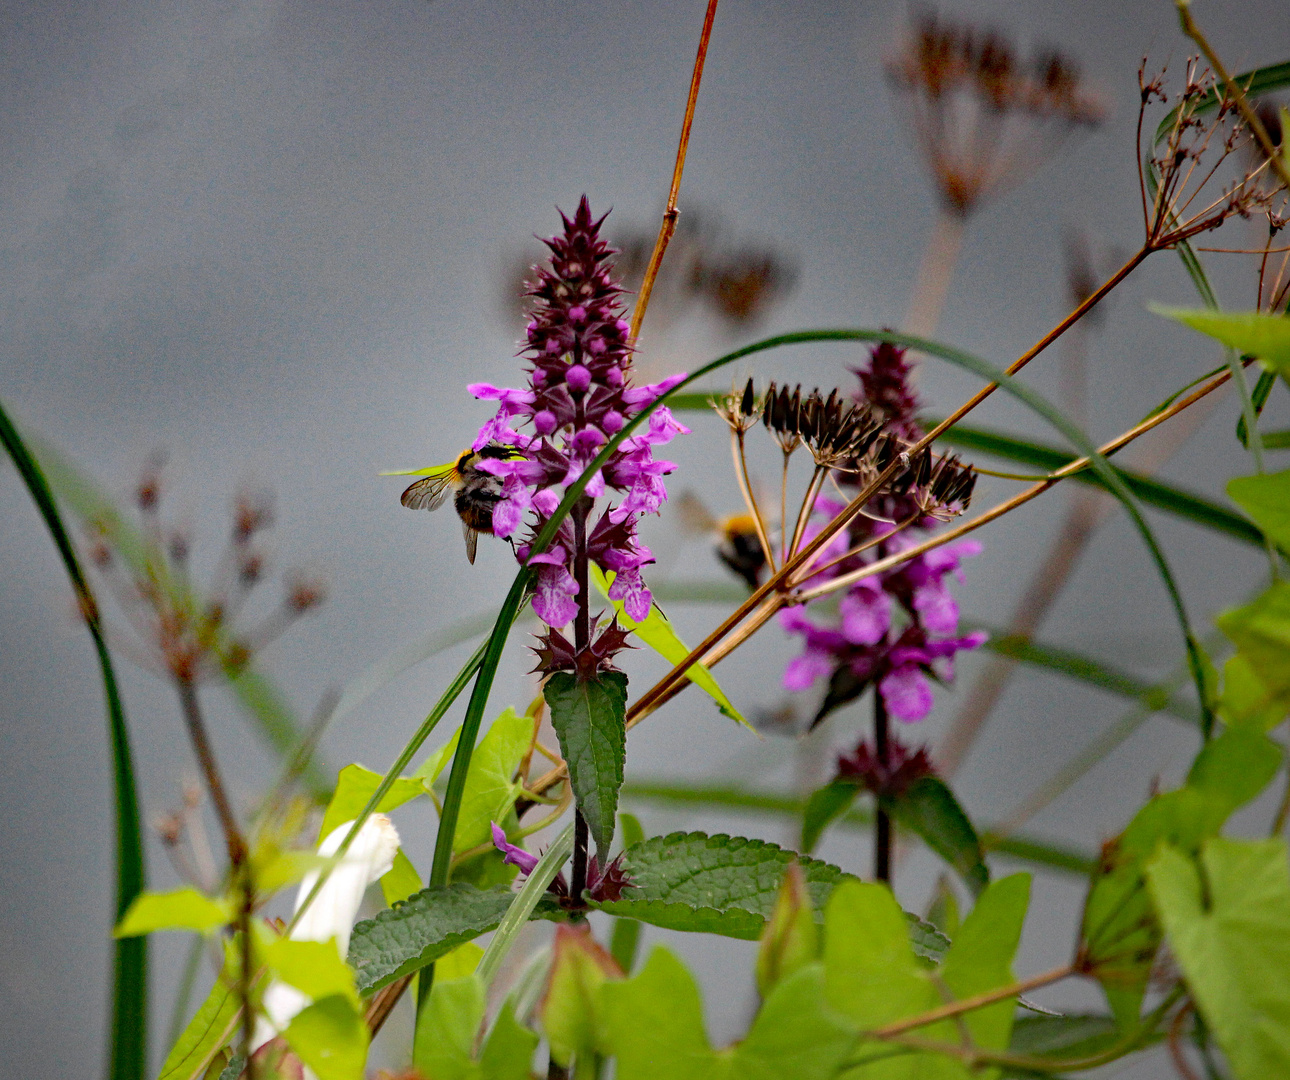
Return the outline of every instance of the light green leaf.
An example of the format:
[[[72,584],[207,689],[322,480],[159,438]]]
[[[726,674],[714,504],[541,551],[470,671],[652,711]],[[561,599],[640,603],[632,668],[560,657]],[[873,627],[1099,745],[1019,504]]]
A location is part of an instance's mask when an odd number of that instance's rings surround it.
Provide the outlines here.
[[[194,1015],[168,1054],[157,1080],[187,1080],[205,1070],[218,1050],[223,1047],[234,1033],[239,1006],[236,984],[237,979],[236,954],[226,949],[226,963],[216,979],[206,999]]]
[[[335,865],[338,860],[334,857],[320,856],[311,851],[273,849],[266,845],[266,850],[257,852],[253,862],[257,890],[265,895],[269,895],[288,885],[298,882],[311,872]]]
[[[1290,582],[1278,581],[1248,605],[1225,612],[1216,619],[1217,626],[1235,645],[1255,673],[1271,692],[1279,696],[1290,691]]]
[[[1290,550],[1290,470],[1277,473],[1234,478],[1227,483],[1227,493],[1259,526],[1269,540],[1284,550]]]
[[[607,1050],[617,1058],[616,1080],[728,1080],[732,1075],[728,1057],[715,1053],[707,1037],[698,987],[681,961],[663,947],[656,947],[638,975],[625,981],[606,982],[600,990],[604,1040]]]
[[[609,600],[617,612],[619,623],[625,628],[634,632],[640,641],[674,665],[684,660],[691,651],[684,643],[658,607],[653,604],[645,621],[638,623],[625,613],[623,601]],[[692,682],[710,696],[723,714],[735,720],[750,730],[755,730],[736,708],[718,684],[706,665],[696,662],[686,672]],[[615,575],[611,572],[607,574],[592,563],[590,571],[594,585],[606,599]]]
[[[886,810],[902,826],[920,836],[929,847],[960,873],[975,895],[989,883],[989,872],[984,861],[981,842],[970,820],[947,785],[935,776],[924,776],[915,781],[897,797],[882,800]]]
[[[453,844],[454,854],[491,842],[491,823],[503,821],[521,791],[521,786],[515,779],[517,769],[533,742],[535,722],[533,717],[520,714],[508,707],[494,721],[475,749],[468,772]]]
[[[503,1003],[480,1056],[482,1080],[530,1080],[532,1059],[540,1040],[536,1033],[519,1023],[515,1016],[513,1001],[508,1000]]]
[[[323,819],[318,838],[319,843],[344,823],[356,820],[382,781],[383,775],[358,764],[350,764],[340,770],[336,787]],[[426,793],[426,789],[418,777],[399,777],[374,810],[378,813],[386,813]]]
[[[336,939],[321,942],[278,937],[263,944],[260,951],[264,961],[279,979],[318,1001],[337,995],[349,1000],[356,1009],[359,1005],[359,998],[355,985],[353,972],[340,956]]]
[[[857,784],[849,780],[835,780],[813,792],[808,799],[802,814],[801,849],[804,853],[810,853],[830,824],[849,810],[860,789]]]
[[[1212,839],[1202,846],[1199,865],[1176,847],[1163,847],[1148,868],[1152,894],[1176,958],[1200,1010],[1227,1057],[1238,1080],[1255,1080],[1290,1075],[1290,869],[1284,840],[1245,841]]]
[[[454,757],[460,738],[460,727],[448,742],[430,754],[413,775],[424,783],[428,790],[432,787],[448,763]]]
[[[1239,653],[1230,657],[1225,664],[1222,691],[1218,706],[1221,715],[1227,724],[1263,732],[1270,731],[1282,721],[1290,710],[1290,690],[1275,695],[1262,681],[1246,657]]]
[[[474,1059],[475,1040],[484,1018],[485,995],[481,980],[473,976],[447,980],[436,979],[417,1026],[413,1059],[416,1069],[429,1080],[479,1080],[481,1067]]]
[[[1115,1015],[1123,1026],[1136,1022],[1145,986],[1163,935],[1146,889],[1146,865],[1162,842],[1194,853],[1204,839],[1214,836],[1234,810],[1256,796],[1275,774],[1281,759],[1280,749],[1262,734],[1231,728],[1205,744],[1183,788],[1156,796],[1140,809],[1121,836],[1105,845],[1086,900],[1082,924],[1082,962],[1102,984]]]
[[[136,897],[113,932],[115,938],[135,937],[161,930],[185,930],[207,933],[226,925],[232,920],[232,906],[226,898],[210,899],[190,886],[163,893],[145,892]]]
[[[396,852],[392,868],[380,880],[381,888],[387,904],[393,905],[408,898],[423,887],[421,877],[410,860],[401,848]]]
[[[741,1080],[832,1080],[841,1064],[848,1058],[855,1043],[856,1032],[853,1026],[834,1014],[826,1001],[824,966],[817,961],[801,968],[778,983],[766,998],[745,1039],[735,1047],[730,1073]]]
[[[794,863],[790,863],[779,892],[774,909],[762,932],[755,968],[756,984],[761,995],[766,998],[775,986],[804,967],[818,961],[821,949],[820,935],[801,869]]]
[[[582,1059],[607,1050],[598,1033],[600,990],[608,979],[622,979],[622,973],[613,959],[591,936],[589,926],[584,923],[579,927],[564,925],[557,928],[552,961],[541,1012],[542,1026],[550,1045],[552,1058],[559,1064],[567,1067],[575,1056]]]
[[[1150,305],[1150,309],[1157,314],[1179,321],[1237,351],[1242,354],[1255,357],[1265,362],[1268,367],[1284,375],[1290,371],[1290,320],[1283,316],[1265,314],[1258,312],[1224,312],[1205,309],[1187,309]]]
[[[316,1001],[297,1014],[283,1034],[289,1046],[320,1080],[363,1080],[370,1035],[360,1008],[345,995],[334,995]]]
[[[596,845],[601,862],[605,863],[613,837],[619,790],[622,784],[625,758],[627,677],[620,672],[606,670],[592,679],[582,680],[571,672],[557,672],[548,679],[544,691],[552,725],[559,739],[562,754],[568,765],[570,780],[578,805]]]

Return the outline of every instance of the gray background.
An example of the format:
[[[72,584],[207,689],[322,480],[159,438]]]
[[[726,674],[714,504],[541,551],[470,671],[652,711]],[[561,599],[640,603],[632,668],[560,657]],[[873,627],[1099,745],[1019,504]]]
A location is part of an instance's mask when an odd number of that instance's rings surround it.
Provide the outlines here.
[[[178,2],[5,4],[0,11],[0,326],[0,394],[17,415],[124,496],[149,452],[170,452],[168,510],[192,526],[201,567],[218,553],[233,491],[248,485],[278,492],[275,564],[318,570],[332,583],[329,603],[264,656],[300,710],[411,638],[497,604],[514,569],[506,548],[486,541],[468,568],[452,515],[411,515],[398,506],[399,485],[376,472],[448,459],[488,414],[464,392],[466,381],[517,382],[516,327],[499,296],[513,259],[585,191],[619,228],[652,229],[663,206],[702,3]],[[736,235],[771,245],[797,260],[799,288],[765,326],[733,336],[702,313],[645,333],[641,363],[650,377],[690,367],[757,333],[817,325],[889,325],[900,321],[936,203],[880,72],[906,14],[896,4],[727,2],[719,12],[681,202],[720,213]],[[15,473],[0,471],[0,1074],[81,1078],[100,1069],[109,952],[110,784],[99,683],[59,563]],[[1028,2],[957,4],[947,10],[1073,51],[1114,110],[1101,131],[1066,144],[1018,189],[989,205],[973,220],[940,335],[1004,364],[1063,314],[1062,229],[1079,226],[1103,244],[1129,250],[1140,235],[1132,132],[1141,55],[1179,65],[1186,51],[1169,4]],[[1146,301],[1194,302],[1177,259],[1158,254],[1118,292],[1091,357],[1091,434],[1108,437],[1219,359],[1197,339],[1145,312]],[[1103,529],[1044,635],[1146,675],[1164,675],[1180,657],[1177,632],[1141,544],[1120,517]],[[972,814],[991,821],[1122,711],[1121,702],[1051,677],[1026,673],[1015,683],[957,782]],[[792,783],[796,751],[780,739],[758,743],[690,693],[632,735],[629,774]],[[1037,833],[1089,847],[1119,829],[1153,782],[1176,783],[1195,748],[1194,735],[1159,718],[1032,824]],[[469,649],[462,645],[409,672],[326,735],[326,760],[385,767]],[[969,617],[999,622],[1054,531],[1060,492],[989,529],[959,593]],[[192,764],[169,689],[121,664],[146,814],[173,810]],[[1198,623],[1254,588],[1263,569],[1254,553],[1172,521],[1156,520]],[[1284,7],[1270,2],[1197,4],[1197,14],[1234,69],[1285,59]],[[703,970],[714,1038],[732,1038],[749,1009],[748,946],[709,939],[676,942]],[[1018,971],[1036,972],[1069,954],[1081,884],[1040,873]],[[736,507],[723,430],[702,417],[667,452],[681,466],[671,488],[697,487],[717,510]],[[1230,435],[1236,407],[1229,398],[1165,474],[1214,495],[1248,465]],[[778,704],[777,672],[794,649],[772,627],[721,669],[722,680],[743,706]],[[233,790],[245,803],[273,772],[232,705],[215,689],[206,695]],[[768,356],[758,373],[845,386],[855,350],[819,347]],[[663,577],[720,579],[704,544],[683,539],[668,515],[647,529]],[[696,826],[786,838],[776,821],[641,807],[650,831]],[[156,1043],[169,1014],[183,943],[163,937],[154,943]],[[929,409],[946,411],[974,387],[969,377],[930,365],[920,378]],[[1209,257],[1226,303],[1253,303],[1248,265]],[[519,644],[510,651],[493,700],[523,704],[531,693]],[[434,821],[416,809],[397,817],[414,861],[427,867]],[[898,884],[907,907],[923,905],[937,867],[916,856]],[[1006,401],[991,401],[979,420],[1039,434],[1043,428]],[[822,853],[853,868],[868,866],[862,839],[837,833]],[[693,641],[720,615],[719,609],[675,606],[669,613]],[[955,702],[947,692],[916,736],[936,737]],[[1027,375],[1040,390],[1056,393],[1055,355]],[[148,852],[155,886],[176,880],[155,841]],[[854,714],[825,731],[823,744],[853,741]],[[1097,1001],[1077,986],[1045,999],[1069,1007]],[[630,661],[638,685],[662,667],[639,654]],[[1158,1059],[1114,1074],[1167,1076]],[[1237,223],[1223,237],[1237,245],[1255,235]],[[1012,490],[1006,481],[986,481],[983,499]]]

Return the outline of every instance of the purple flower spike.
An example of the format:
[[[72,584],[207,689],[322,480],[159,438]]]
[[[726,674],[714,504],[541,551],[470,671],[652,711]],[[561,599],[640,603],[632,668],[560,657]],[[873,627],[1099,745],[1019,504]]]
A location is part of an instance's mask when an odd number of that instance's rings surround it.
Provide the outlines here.
[[[891,715],[907,723],[924,719],[934,704],[932,681],[952,679],[954,654],[979,647],[987,636],[979,632],[957,637],[959,610],[948,580],[959,575],[960,562],[982,550],[976,541],[967,541],[926,552],[891,570],[853,582],[839,599],[837,620],[815,622],[804,608],[788,609],[779,619],[786,632],[803,638],[804,652],[789,663],[783,679],[789,690],[806,690],[827,677],[829,687],[814,722],[875,686]],[[935,523],[909,495],[888,494],[878,498],[830,544],[820,565],[835,564],[809,579],[813,585],[915,547]],[[886,431],[900,439],[915,441],[922,435],[915,416],[919,403],[909,382],[910,368],[903,349],[884,343],[874,348],[868,366],[857,371],[862,388],[858,397],[883,418]],[[813,537],[843,509],[843,504],[820,496],[804,535]],[[839,487],[856,487],[855,474],[837,473]],[[859,554],[845,559],[847,551],[865,544],[871,545]]]
[[[495,822],[490,824],[494,846],[505,854],[504,863],[516,866],[525,875],[531,874],[537,865],[539,859],[519,846],[509,843],[504,830]]]
[[[546,553],[528,558],[533,537],[542,529],[565,493],[626,423],[686,377],[680,374],[649,386],[632,386],[630,325],[622,316],[622,291],[612,275],[611,250],[599,234],[604,218],[594,219],[585,196],[572,218],[563,217],[563,233],[546,241],[552,255],[537,271],[528,291],[532,301],[523,355],[530,367],[529,386],[518,389],[475,383],[468,388],[478,398],[497,402],[497,412],[480,431],[475,448],[496,441],[514,447],[524,458],[490,461],[489,471],[506,478],[493,512],[494,533],[502,538],[516,538],[525,525],[532,531],[516,548],[518,558],[536,565],[532,608],[548,626],[559,629],[573,620],[584,602],[573,574],[579,551],[567,521]],[[647,617],[653,599],[640,571],[653,557],[635,540],[638,516],[659,511],[667,496],[663,478],[676,467],[670,462],[653,460],[653,448],[688,430],[665,409],[659,409],[605,463],[585,487],[586,556],[604,571],[618,574],[611,594],[636,621]],[[594,654],[606,665],[613,659],[603,648]],[[595,512],[594,500],[608,497],[610,504]]]

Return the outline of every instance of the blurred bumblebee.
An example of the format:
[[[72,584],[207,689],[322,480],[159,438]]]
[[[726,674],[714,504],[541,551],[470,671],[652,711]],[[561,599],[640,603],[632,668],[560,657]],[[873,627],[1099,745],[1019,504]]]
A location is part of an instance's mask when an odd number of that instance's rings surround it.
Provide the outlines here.
[[[752,590],[757,588],[766,565],[765,554],[760,543],[752,516],[746,512],[721,519],[716,518],[695,494],[687,491],[680,496],[676,506],[684,530],[694,535],[705,535],[714,540],[716,556]]]
[[[475,560],[479,533],[493,535],[493,510],[501,498],[503,479],[478,467],[482,460],[509,460],[522,457],[515,449],[494,441],[477,450],[466,448],[451,463],[424,469],[386,472],[380,475],[410,475],[423,477],[404,490],[401,500],[404,507],[434,511],[443,505],[451,492],[455,509],[462,523],[467,557],[472,565]]]

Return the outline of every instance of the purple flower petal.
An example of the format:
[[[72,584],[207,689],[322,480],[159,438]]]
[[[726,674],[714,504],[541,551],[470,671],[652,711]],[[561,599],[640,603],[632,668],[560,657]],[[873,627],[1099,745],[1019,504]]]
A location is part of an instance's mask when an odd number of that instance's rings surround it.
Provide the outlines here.
[[[927,679],[918,666],[908,665],[895,668],[879,682],[879,689],[891,714],[904,722],[911,723],[923,719],[933,706],[933,694]]]
[[[519,846],[508,842],[504,831],[497,823],[493,822],[491,828],[493,842],[496,849],[505,853],[504,864],[514,865],[524,874],[530,874],[538,864],[539,859]]]

